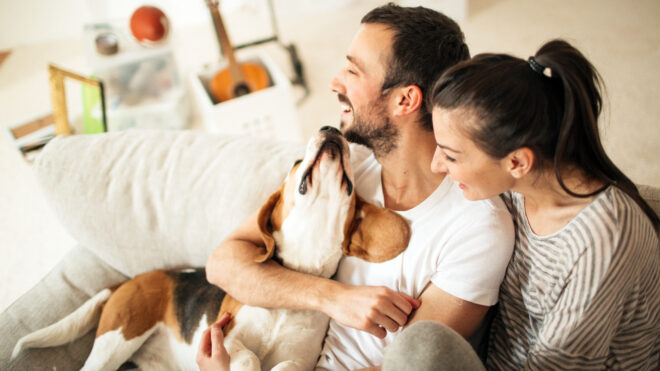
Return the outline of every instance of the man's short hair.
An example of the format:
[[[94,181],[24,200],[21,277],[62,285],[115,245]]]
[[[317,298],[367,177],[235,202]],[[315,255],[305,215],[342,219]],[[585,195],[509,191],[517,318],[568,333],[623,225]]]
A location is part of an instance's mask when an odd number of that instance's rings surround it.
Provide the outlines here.
[[[385,79],[382,87],[382,91],[398,86],[415,85],[421,89],[424,98],[420,112],[422,116],[421,121],[424,128],[432,131],[431,113],[427,106],[426,97],[434,83],[446,69],[461,61],[469,59],[470,55],[461,30],[457,23],[442,13],[423,7],[401,7],[390,2],[389,4],[373,9],[362,18],[361,23],[368,24],[382,24],[394,32],[391,56],[386,71]]]

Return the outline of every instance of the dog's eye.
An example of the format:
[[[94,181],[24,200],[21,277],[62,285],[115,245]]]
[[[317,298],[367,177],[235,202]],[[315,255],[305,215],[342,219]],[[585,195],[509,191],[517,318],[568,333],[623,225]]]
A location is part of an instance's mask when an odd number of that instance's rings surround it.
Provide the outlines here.
[[[295,161],[292,167],[294,167],[299,164],[304,160],[301,159],[299,159]]]
[[[298,192],[300,193],[298,194],[305,195],[307,192],[307,177],[303,177],[299,186]]]

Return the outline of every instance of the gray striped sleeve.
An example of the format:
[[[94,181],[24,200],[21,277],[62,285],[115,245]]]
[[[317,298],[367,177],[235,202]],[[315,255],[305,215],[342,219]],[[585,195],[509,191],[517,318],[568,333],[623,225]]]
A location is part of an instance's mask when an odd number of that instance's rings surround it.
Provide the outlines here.
[[[566,226],[550,236],[537,236],[531,231],[524,215],[524,201],[520,195],[513,194],[509,202],[516,217],[516,248],[501,289],[500,314],[494,323],[488,367],[496,369],[594,369],[613,368],[636,369],[657,368],[660,349],[660,253],[658,246],[658,236],[641,209],[626,195],[616,188],[610,187],[585,208]]]

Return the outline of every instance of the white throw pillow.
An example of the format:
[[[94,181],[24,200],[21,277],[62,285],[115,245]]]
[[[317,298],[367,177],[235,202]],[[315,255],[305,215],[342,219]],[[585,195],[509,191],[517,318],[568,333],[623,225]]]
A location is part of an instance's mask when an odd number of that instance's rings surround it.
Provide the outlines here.
[[[251,213],[259,208],[268,196],[278,188],[295,160],[304,154],[304,145],[249,137],[230,136],[191,131],[158,131],[131,130],[113,133],[58,137],[46,146],[34,165],[37,177],[55,213],[71,235],[120,272],[129,276],[153,269],[180,266],[203,266],[212,250]]]

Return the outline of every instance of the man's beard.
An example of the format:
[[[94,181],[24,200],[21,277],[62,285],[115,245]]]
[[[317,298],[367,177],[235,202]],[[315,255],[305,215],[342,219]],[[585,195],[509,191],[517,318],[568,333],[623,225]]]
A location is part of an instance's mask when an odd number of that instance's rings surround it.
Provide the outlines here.
[[[359,116],[346,96],[342,94],[338,94],[338,99],[342,102],[349,104],[353,113],[354,123],[348,128],[348,123],[342,122],[340,126],[345,137],[348,141],[359,144],[364,145],[372,150],[377,158],[381,158],[393,151],[397,146],[398,130],[392,123],[386,112],[384,96],[382,96],[371,104],[368,107],[363,115]]]

